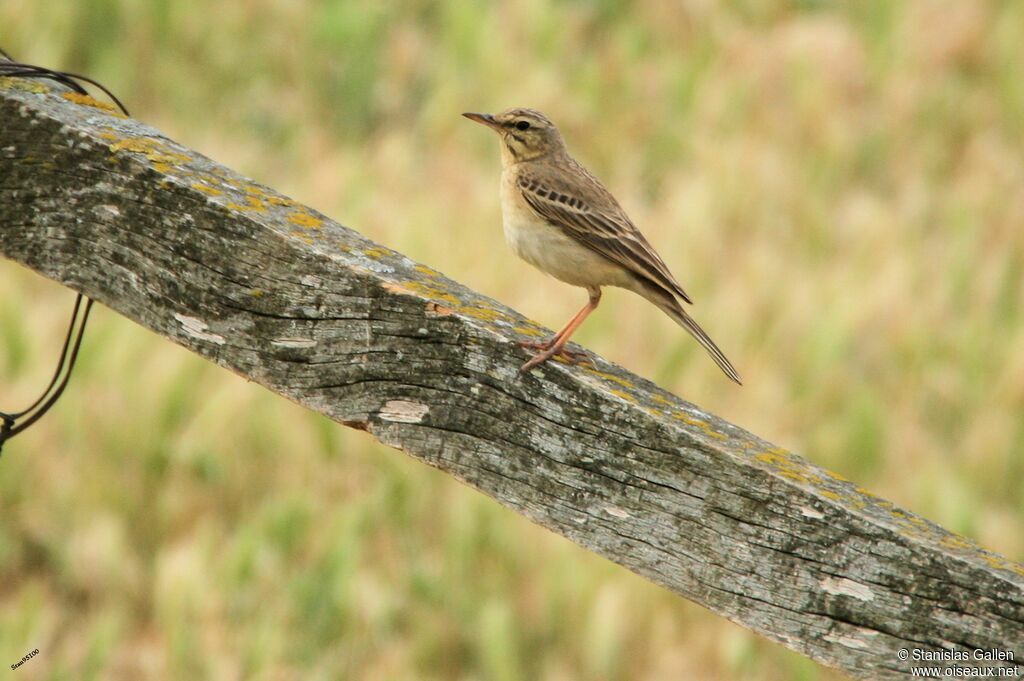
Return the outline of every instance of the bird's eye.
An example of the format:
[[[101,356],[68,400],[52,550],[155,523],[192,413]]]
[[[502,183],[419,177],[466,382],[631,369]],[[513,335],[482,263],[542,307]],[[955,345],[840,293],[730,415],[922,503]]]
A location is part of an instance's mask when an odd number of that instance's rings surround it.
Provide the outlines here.
[[[521,121],[516,122],[515,126],[518,130],[523,131],[527,130],[531,127],[529,122],[524,120],[519,120]]]

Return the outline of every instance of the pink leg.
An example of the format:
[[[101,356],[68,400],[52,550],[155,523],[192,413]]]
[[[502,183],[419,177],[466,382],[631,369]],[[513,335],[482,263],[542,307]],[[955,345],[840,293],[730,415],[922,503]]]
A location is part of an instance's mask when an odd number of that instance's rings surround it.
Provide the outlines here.
[[[520,371],[524,373],[553,357],[559,355],[567,357],[571,362],[576,360],[575,353],[571,353],[563,349],[566,343],[591,312],[595,310],[600,302],[601,292],[598,287],[588,287],[589,301],[552,339],[543,343],[520,343],[526,347],[533,347],[543,350],[522,366]]]
[[[553,347],[563,336],[569,328],[581,321],[581,317],[585,317],[590,311],[589,302],[559,331],[550,338],[544,341],[518,341],[517,344],[521,347],[538,350],[547,350]]]

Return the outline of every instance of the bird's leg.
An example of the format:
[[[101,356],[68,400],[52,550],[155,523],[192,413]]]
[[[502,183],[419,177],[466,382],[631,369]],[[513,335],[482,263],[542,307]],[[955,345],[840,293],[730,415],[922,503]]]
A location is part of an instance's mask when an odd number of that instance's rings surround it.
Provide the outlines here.
[[[581,353],[577,353],[566,350],[564,346],[572,335],[584,321],[588,315],[596,309],[600,301],[601,295],[600,287],[588,287],[589,301],[569,322],[562,330],[547,342],[528,345],[520,344],[529,347],[535,347],[542,350],[522,366],[520,371],[524,373],[555,356],[561,356],[573,363],[577,362]]]
[[[569,328],[582,321],[581,317],[585,317],[591,311],[589,303],[579,311],[570,320],[564,327],[550,338],[543,341],[517,341],[517,346],[529,349],[545,351],[550,349],[559,341]]]

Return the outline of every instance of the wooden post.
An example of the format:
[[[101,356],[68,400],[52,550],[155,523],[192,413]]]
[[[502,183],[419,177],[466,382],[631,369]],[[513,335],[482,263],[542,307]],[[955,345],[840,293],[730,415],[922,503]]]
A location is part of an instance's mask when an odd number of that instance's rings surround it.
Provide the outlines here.
[[[908,678],[912,666],[956,666],[1024,675],[1024,568],[981,548],[709,413],[600,358],[591,366],[550,364],[525,376],[517,371],[527,356],[513,341],[543,337],[548,331],[482,295],[194,152],[98,102],[37,81],[0,79],[0,254],[78,291],[202,356],[303,405],[438,467],[527,517],[699,604],[824,664],[867,679]],[[969,655],[967,660],[919,661],[920,652],[946,649]],[[978,660],[975,650],[1002,651],[1010,660]]]

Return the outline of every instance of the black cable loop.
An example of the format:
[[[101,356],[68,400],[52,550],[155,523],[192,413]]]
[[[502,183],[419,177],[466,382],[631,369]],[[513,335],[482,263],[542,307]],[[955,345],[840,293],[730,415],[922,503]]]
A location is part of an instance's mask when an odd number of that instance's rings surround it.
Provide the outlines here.
[[[4,443],[34,424],[52,407],[62,394],[68,383],[83,340],[86,324],[94,301],[78,292],[57,367],[49,384],[37,400],[24,410],[12,413],[0,412],[0,455]],[[82,95],[88,95],[88,90],[78,81],[84,81],[102,90],[126,116],[130,114],[120,100],[104,86],[91,78],[76,74],[18,62],[1,48],[0,54],[6,61],[0,60],[0,77],[43,78],[55,81]],[[83,298],[86,302],[82,310]],[[25,417],[21,423],[16,422]],[[82,314],[79,322],[80,309]]]
[[[82,296],[79,295],[76,300],[68,330],[61,353],[59,362],[50,383],[44,392],[32,405],[21,411],[3,415],[11,419],[18,419],[34,409],[43,402],[47,395],[53,388],[57,382],[65,363],[66,358],[79,312]]]

